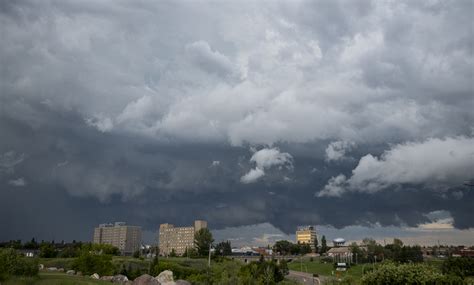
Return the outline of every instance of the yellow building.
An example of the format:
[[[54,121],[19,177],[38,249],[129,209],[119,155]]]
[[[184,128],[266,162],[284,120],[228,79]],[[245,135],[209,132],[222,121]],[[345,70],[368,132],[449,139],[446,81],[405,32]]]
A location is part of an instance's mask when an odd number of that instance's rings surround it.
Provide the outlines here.
[[[160,225],[159,234],[159,247],[161,255],[168,255],[173,251],[178,255],[183,255],[186,251],[186,249],[190,249],[195,247],[194,242],[194,237],[196,232],[203,228],[207,228],[207,221],[197,220],[194,222],[194,226],[184,227],[175,227],[174,225],[166,223]]]
[[[300,244],[308,244],[310,245],[312,250],[314,251],[315,247],[315,241],[317,237],[316,230],[314,226],[300,226],[297,228],[296,235],[296,242]]]
[[[93,243],[100,244],[109,244],[118,248],[122,254],[127,255],[132,255],[135,251],[140,249],[141,241],[141,227],[137,226],[131,226],[127,225],[123,222],[116,222],[115,224],[109,223],[105,224],[101,224],[94,229]]]

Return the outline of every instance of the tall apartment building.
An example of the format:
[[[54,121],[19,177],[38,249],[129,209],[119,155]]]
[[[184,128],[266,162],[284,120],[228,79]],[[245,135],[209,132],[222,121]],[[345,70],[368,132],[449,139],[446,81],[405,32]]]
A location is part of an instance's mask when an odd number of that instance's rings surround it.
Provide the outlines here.
[[[141,239],[141,227],[137,226],[130,226],[123,222],[115,222],[114,224],[110,223],[102,224],[95,228],[94,232],[93,243],[102,244],[109,244],[114,246],[118,248],[122,254],[127,255],[132,255],[135,251],[140,249]]]
[[[310,245],[312,250],[316,249],[315,248],[315,240],[317,237],[316,230],[314,226],[298,226],[296,232],[296,242],[302,244],[308,244]]]
[[[194,222],[194,226],[182,227],[175,227],[174,225],[166,223],[160,225],[159,232],[159,247],[161,255],[168,255],[174,250],[177,255],[183,255],[186,251],[186,249],[190,249],[195,247],[194,240],[195,233],[201,229],[207,228],[207,222],[202,220],[197,220]]]

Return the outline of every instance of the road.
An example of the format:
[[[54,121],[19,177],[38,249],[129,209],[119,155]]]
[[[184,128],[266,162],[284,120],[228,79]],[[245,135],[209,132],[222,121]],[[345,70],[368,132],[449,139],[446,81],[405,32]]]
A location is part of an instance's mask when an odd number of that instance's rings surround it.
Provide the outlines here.
[[[302,272],[290,270],[288,275],[287,278],[294,280],[302,284],[307,285],[320,285],[321,283],[321,277],[313,277],[313,275],[309,273]]]

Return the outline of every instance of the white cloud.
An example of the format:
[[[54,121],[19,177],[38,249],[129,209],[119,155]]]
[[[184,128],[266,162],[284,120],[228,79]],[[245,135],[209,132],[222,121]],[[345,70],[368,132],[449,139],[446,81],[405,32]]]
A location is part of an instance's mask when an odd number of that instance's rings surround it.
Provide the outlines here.
[[[432,189],[443,190],[453,186],[461,186],[464,180],[472,179],[474,166],[474,138],[456,137],[440,139],[434,138],[421,142],[414,142],[396,145],[386,152],[379,158],[373,156],[369,154],[361,158],[357,166],[352,172],[352,176],[348,179],[343,175],[331,178],[326,186],[316,195],[321,196],[340,196],[344,193],[350,191],[371,193],[380,191],[394,185],[407,184],[415,184],[428,186]]]
[[[293,169],[293,157],[288,153],[283,153],[277,148],[265,148],[258,151],[253,154],[250,161],[256,164],[255,168],[250,170],[248,173],[241,177],[241,183],[252,183],[257,181],[257,180],[265,175],[265,169],[268,169],[274,166],[284,167],[289,170]]]
[[[219,166],[220,165],[220,161],[214,160],[216,161],[212,161],[211,166],[212,167]]]
[[[17,179],[11,180],[7,183],[9,184],[16,187],[23,187],[27,185],[27,181],[22,177]]]
[[[258,168],[252,169],[247,173],[240,178],[241,182],[245,184],[250,183],[256,182],[259,178],[263,177],[265,174],[264,170],[257,167]]]
[[[326,161],[335,161],[344,159],[347,151],[348,152],[349,151],[354,147],[355,143],[346,141],[334,141],[336,142],[331,142],[328,146],[325,151],[326,155]]]

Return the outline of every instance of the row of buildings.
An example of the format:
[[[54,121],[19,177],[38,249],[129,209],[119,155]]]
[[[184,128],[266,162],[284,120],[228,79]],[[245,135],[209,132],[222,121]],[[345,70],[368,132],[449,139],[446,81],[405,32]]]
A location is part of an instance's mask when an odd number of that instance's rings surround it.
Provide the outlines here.
[[[141,248],[142,236],[141,227],[128,225],[123,222],[117,222],[113,223],[109,223],[101,224],[94,229],[93,243],[100,244],[108,244],[117,247],[123,255],[132,255],[133,253]],[[174,225],[166,223],[160,225],[158,237],[159,241],[160,255],[169,255],[173,250],[177,255],[181,255],[185,253],[187,249],[194,248],[194,237],[196,232],[203,228],[207,228],[207,222],[202,220],[196,220],[193,226],[181,227],[175,227]]]
[[[123,255],[131,255],[136,251],[141,249],[142,236],[141,227],[128,225],[123,222],[109,223],[101,224],[94,229],[93,242],[99,244],[109,244],[118,248]],[[177,255],[181,255],[186,254],[187,250],[195,247],[194,241],[195,233],[202,229],[207,228],[207,222],[203,220],[195,220],[193,226],[177,227],[172,224],[166,223],[160,225],[158,236],[159,254],[165,256],[169,255],[173,252]],[[312,226],[299,226],[296,231],[296,242],[300,244],[309,244],[312,250],[315,251],[315,241],[317,237],[316,227]],[[344,246],[344,239],[334,239],[334,247],[327,254],[337,259],[348,259],[352,257],[348,247]]]

